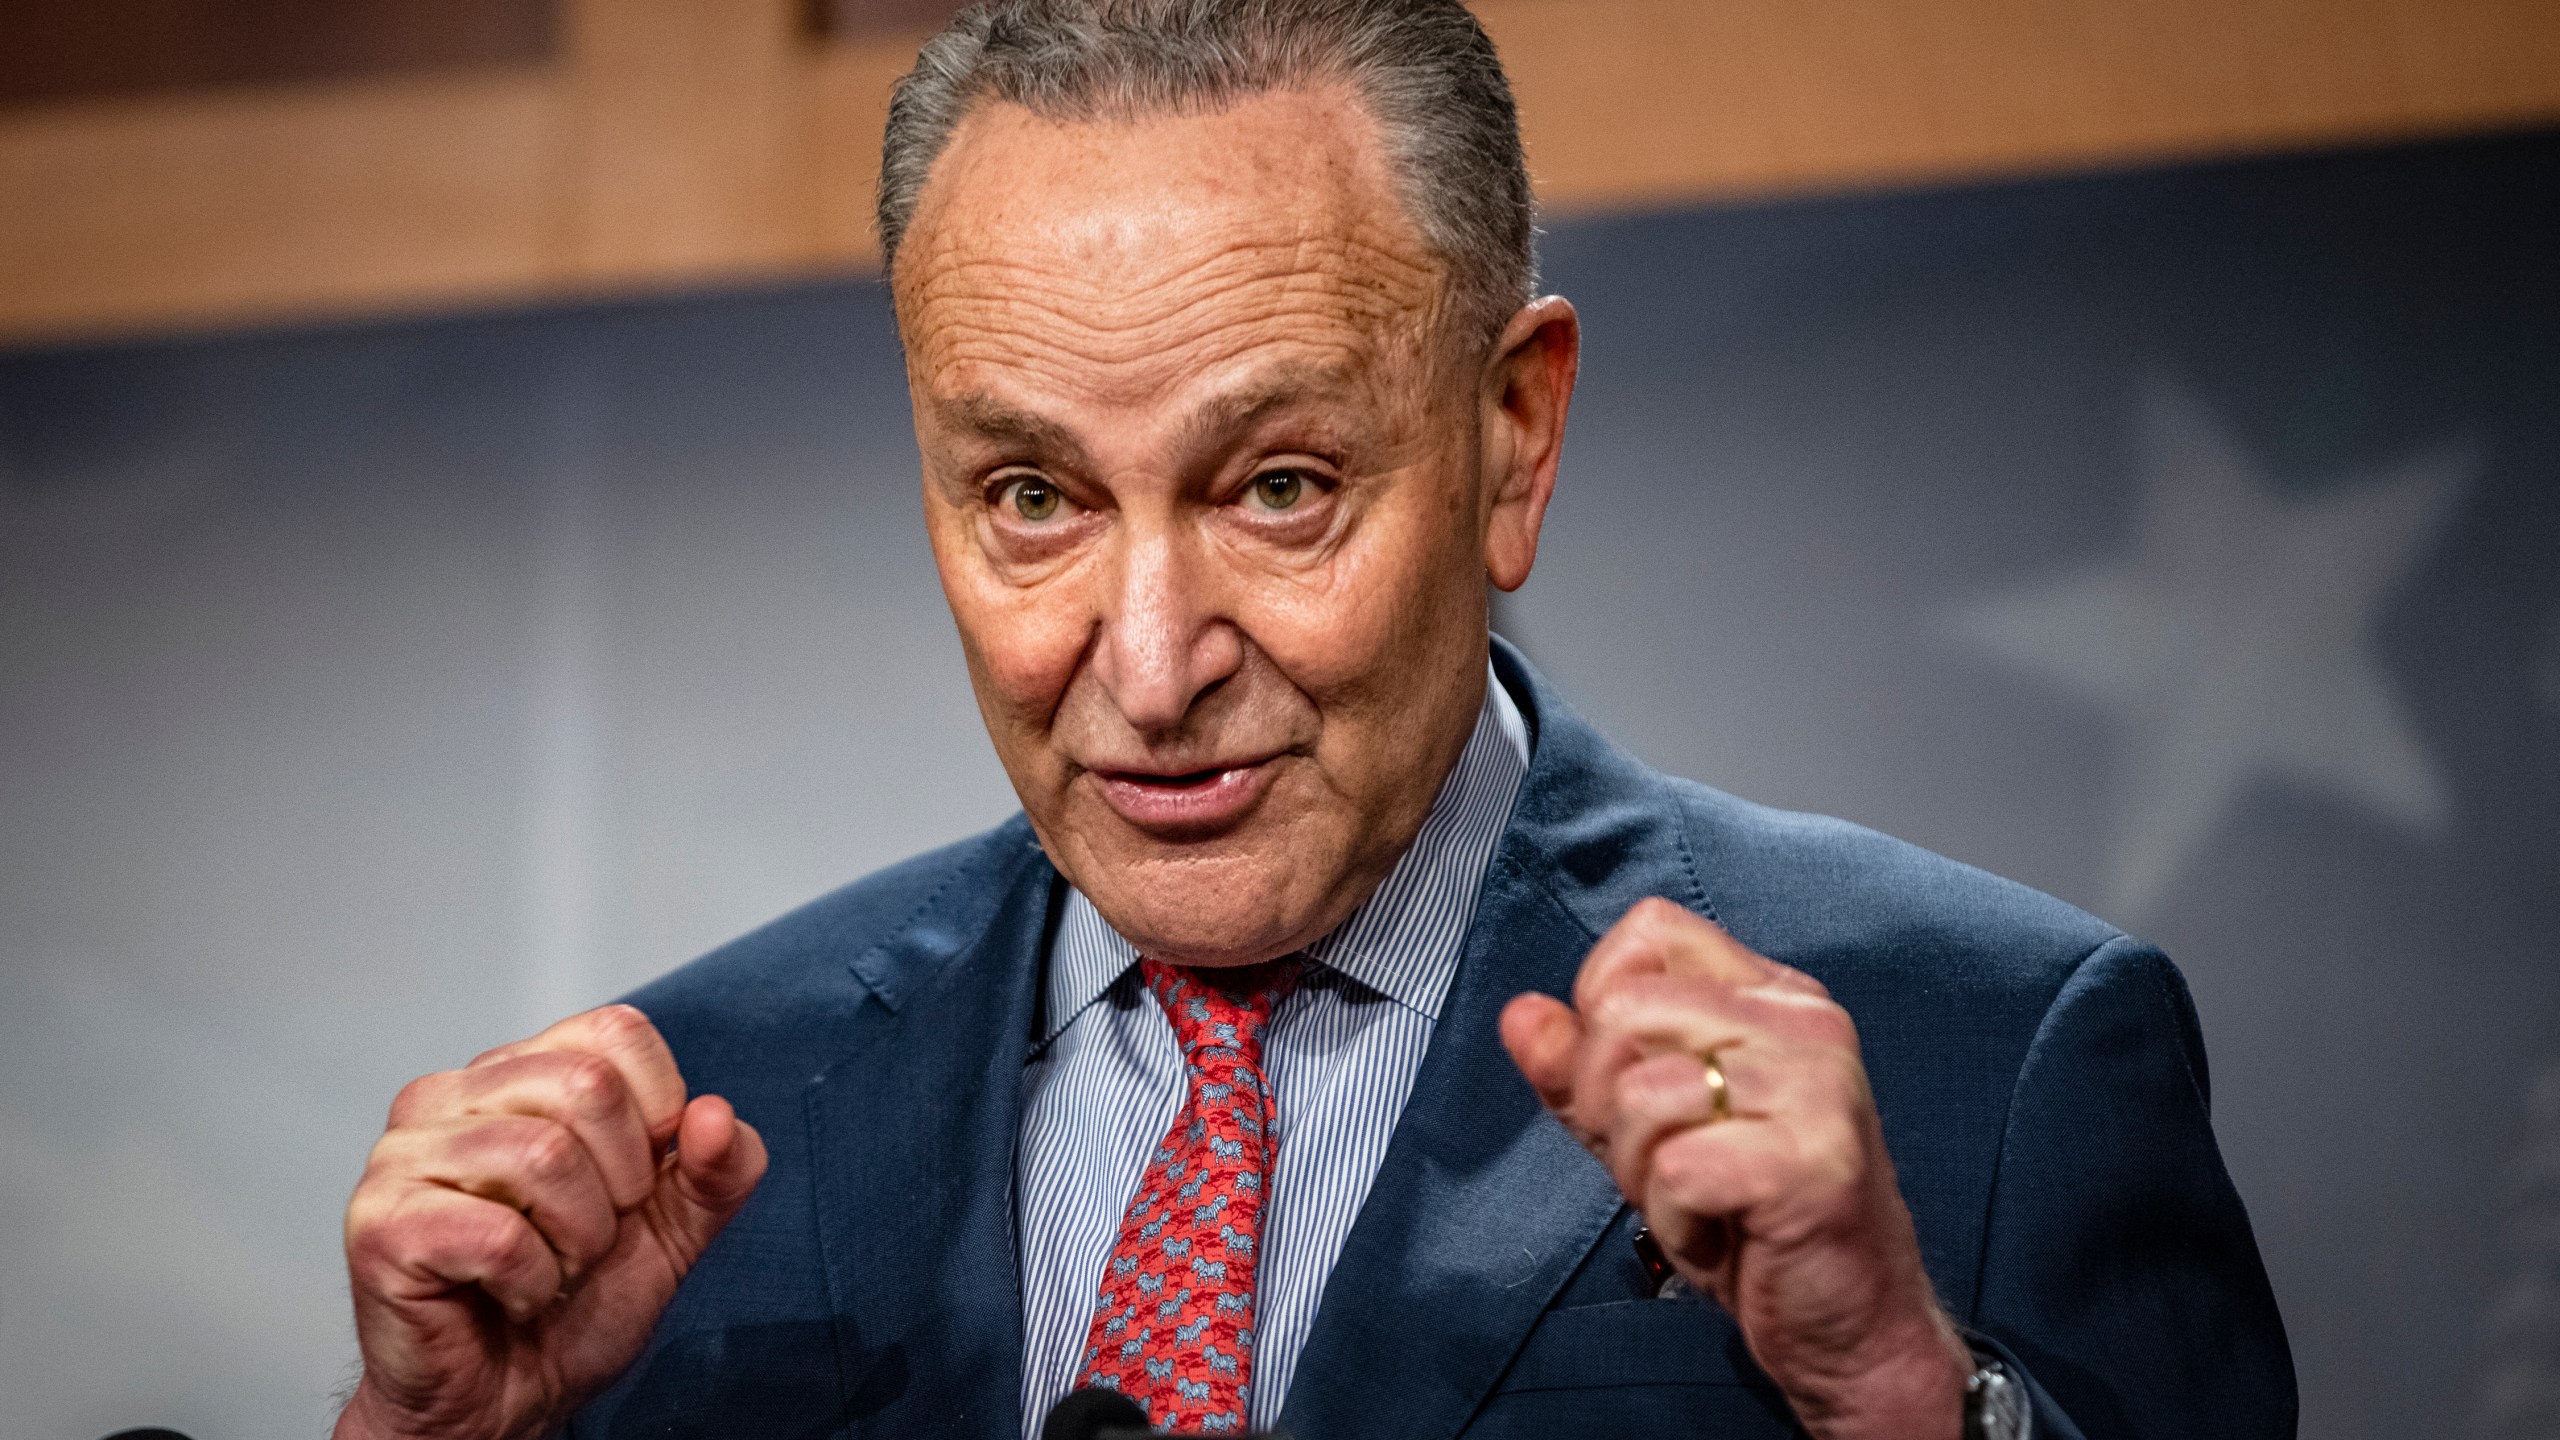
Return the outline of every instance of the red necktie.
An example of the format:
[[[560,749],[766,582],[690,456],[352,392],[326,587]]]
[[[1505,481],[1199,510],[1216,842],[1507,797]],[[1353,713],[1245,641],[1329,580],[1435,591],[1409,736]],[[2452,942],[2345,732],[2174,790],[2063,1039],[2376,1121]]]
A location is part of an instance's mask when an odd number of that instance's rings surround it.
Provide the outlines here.
[[[1117,1389],[1143,1406],[1153,1427],[1230,1433],[1244,1430],[1254,1351],[1254,1283],[1262,1209],[1275,1152],[1268,1135],[1273,1108],[1262,1070],[1262,1035],[1274,1009],[1296,981],[1299,962],[1292,958],[1241,969],[1203,972],[1142,961],[1144,980],[1171,1022],[1185,1061],[1186,1093],[1171,1130],[1149,1158],[1103,1278],[1080,1383]]]

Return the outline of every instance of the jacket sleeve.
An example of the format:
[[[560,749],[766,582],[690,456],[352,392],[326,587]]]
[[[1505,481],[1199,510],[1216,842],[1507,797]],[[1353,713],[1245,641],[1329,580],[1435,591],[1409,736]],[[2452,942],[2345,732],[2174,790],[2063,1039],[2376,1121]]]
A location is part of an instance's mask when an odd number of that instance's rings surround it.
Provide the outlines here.
[[[1971,1328],[2019,1361],[2035,1403],[2037,1440],[2290,1440],[2296,1429],[2296,1393],[2290,1351],[2245,1211],[2225,1169],[2210,1124],[2208,1078],[2200,1028],[2183,978],[2161,952],[2119,936],[2081,961],[2044,1017],[2016,1080],[1991,1197]]]

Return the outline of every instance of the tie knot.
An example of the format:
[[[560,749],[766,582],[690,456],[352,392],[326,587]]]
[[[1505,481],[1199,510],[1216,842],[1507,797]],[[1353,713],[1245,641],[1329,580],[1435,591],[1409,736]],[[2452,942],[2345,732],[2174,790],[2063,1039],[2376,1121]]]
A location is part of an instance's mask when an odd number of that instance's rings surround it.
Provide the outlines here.
[[[1182,1052],[1194,1063],[1222,1057],[1203,1053],[1230,1049],[1238,1061],[1259,1067],[1263,1032],[1278,1004],[1296,984],[1302,962],[1296,955],[1251,966],[1218,969],[1170,966],[1151,960],[1142,961],[1142,976],[1172,1025]]]

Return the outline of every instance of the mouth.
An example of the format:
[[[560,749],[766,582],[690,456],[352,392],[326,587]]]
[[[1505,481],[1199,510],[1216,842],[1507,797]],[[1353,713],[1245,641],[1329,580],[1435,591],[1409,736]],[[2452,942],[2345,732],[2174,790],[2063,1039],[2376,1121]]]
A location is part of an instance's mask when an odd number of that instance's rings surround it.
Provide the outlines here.
[[[1105,769],[1089,770],[1106,803],[1126,821],[1140,829],[1159,833],[1212,831],[1231,825],[1249,811],[1268,788],[1278,756],[1179,773]]]

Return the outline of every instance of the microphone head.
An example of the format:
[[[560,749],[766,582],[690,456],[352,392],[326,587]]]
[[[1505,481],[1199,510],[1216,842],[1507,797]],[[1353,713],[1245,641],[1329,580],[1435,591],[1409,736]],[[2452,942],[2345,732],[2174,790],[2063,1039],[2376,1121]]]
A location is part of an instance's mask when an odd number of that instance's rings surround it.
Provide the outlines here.
[[[1040,1440],[1112,1440],[1121,1433],[1148,1434],[1149,1427],[1145,1411],[1135,1402],[1114,1389],[1084,1388],[1067,1393],[1051,1410],[1042,1427]]]
[[[105,1440],[190,1440],[187,1436],[175,1431],[162,1428],[147,1427],[118,1432],[105,1438]]]

